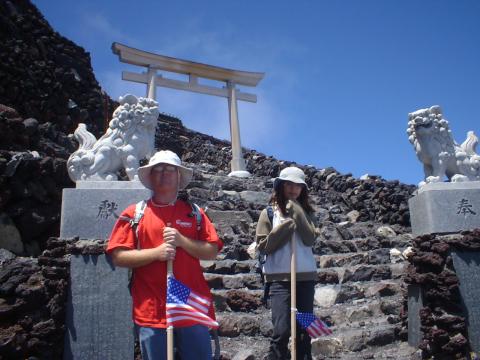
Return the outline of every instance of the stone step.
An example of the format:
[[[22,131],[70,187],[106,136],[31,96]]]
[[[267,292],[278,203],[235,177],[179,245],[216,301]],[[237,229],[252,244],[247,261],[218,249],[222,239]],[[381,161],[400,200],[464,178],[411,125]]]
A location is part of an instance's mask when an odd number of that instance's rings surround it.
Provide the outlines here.
[[[322,285],[364,282],[378,282],[384,280],[398,280],[404,274],[406,263],[401,262],[393,264],[363,265],[358,265],[347,267],[337,267],[323,268],[318,270],[318,282]],[[263,289],[263,286],[260,275],[257,273],[248,272],[250,273],[240,273],[232,275],[228,274],[206,273],[204,275],[211,289],[245,289],[258,290]],[[250,266],[249,264],[244,266]]]
[[[347,252],[324,255],[315,255],[316,261],[319,268],[343,267],[347,267],[364,264],[369,265],[388,264],[392,262],[390,255],[390,248],[381,248],[369,251],[361,251]],[[202,261],[203,268],[206,273],[225,274],[233,275],[233,274],[254,272],[258,265],[258,261],[254,259],[244,260],[223,259],[225,260],[207,261]],[[402,259],[393,258],[393,261],[402,262]]]
[[[361,359],[394,360],[406,360],[421,359],[420,351],[412,347],[405,341],[400,341],[398,340],[393,343],[378,347],[369,347],[359,352],[343,353],[331,358],[322,358],[325,360],[335,359],[336,360],[357,360]]]
[[[332,284],[339,283],[364,281],[392,279],[398,279],[403,275],[406,265],[405,261],[399,263],[391,264],[369,265],[362,265],[352,266],[347,268],[343,267],[337,267],[321,269],[317,271],[320,284]]]
[[[262,303],[263,294],[263,290],[253,290],[238,289],[234,290],[211,290],[216,311],[219,312],[227,311],[232,312],[249,312],[259,310],[264,311],[265,309]]]
[[[211,220],[215,225],[218,235],[222,238],[229,238],[229,236],[234,236],[238,234],[251,234],[251,230],[250,226],[253,222],[251,217],[247,211],[233,211],[209,210],[208,215]]]
[[[386,238],[381,238],[381,239],[374,237],[360,238],[356,238],[349,240],[327,240],[321,239],[317,240],[313,248],[315,254],[325,255],[353,253],[383,249],[387,249],[396,248],[402,251],[407,247],[411,245],[411,239],[407,236],[396,236],[398,237]]]
[[[374,324],[383,323],[394,324],[400,321],[400,314],[402,297],[398,296],[391,296],[378,299],[356,299],[352,301],[340,303],[336,303],[328,307],[319,306],[317,301],[315,301],[315,313],[321,318],[336,327],[362,327],[366,324]],[[270,313],[261,303],[261,294],[249,294],[244,292],[243,294],[231,294],[238,291],[216,291],[214,295],[215,306],[217,315],[230,317],[243,316],[254,314],[256,319],[260,314]]]
[[[243,335],[248,336],[257,336],[270,337],[272,333],[272,327],[270,311],[257,311],[253,314],[251,313],[229,312],[217,312],[216,315],[217,320],[220,326],[218,330],[219,336],[233,338]]]
[[[329,285],[325,285],[317,284],[315,288],[314,303],[317,308],[329,310],[332,306],[340,304],[351,304],[354,306],[363,306],[362,303],[373,301],[382,301],[387,304],[390,299],[395,299],[394,302],[403,297],[405,290],[404,286],[400,281],[390,280],[384,280],[380,281],[372,281],[364,283],[352,283]],[[217,311],[249,311],[258,309],[264,307],[262,301],[264,293],[264,289],[254,289],[243,288],[239,289],[216,289],[212,290],[214,300]],[[392,309],[388,312],[384,310],[387,315],[393,314]]]
[[[395,337],[395,326],[387,324],[380,324],[380,325],[358,328],[352,328],[336,329],[332,327],[333,335],[317,338],[312,341],[312,356],[322,356],[327,358],[331,358],[343,353],[344,354],[359,352],[372,347],[383,346],[394,343],[398,340]]]
[[[205,273],[220,274],[227,274],[231,275],[243,273],[254,273],[258,262],[257,260],[239,260],[225,259],[227,260],[207,261],[202,261],[202,266]]]
[[[251,336],[242,335],[233,338],[227,337],[220,337],[220,346],[222,359],[249,360],[255,359],[261,360],[267,354],[270,342],[269,337],[257,336]]]
[[[315,288],[315,293],[314,297],[316,306],[323,308],[329,308],[333,305],[347,303],[360,303],[367,300],[388,298],[393,297],[402,297],[406,290],[400,281],[390,280],[384,280],[380,281],[373,281],[361,283],[352,283],[328,285],[317,284]]]
[[[390,252],[390,248],[375,249],[377,250],[367,251],[352,252],[346,253],[317,256],[317,263],[319,268],[346,267],[364,264],[367,265],[386,264],[391,263]]]
[[[409,346],[407,342],[396,341],[381,347],[372,347],[368,346],[367,348],[357,352],[352,351],[336,352],[332,351],[338,347],[337,341],[326,338],[321,338],[315,341],[315,346],[313,358],[319,360],[350,360],[369,359],[410,360],[414,358],[413,356],[417,350]],[[232,338],[220,337],[220,346],[222,359],[249,360],[262,360],[267,353],[270,342],[269,338],[259,337],[250,337],[242,335],[236,338]],[[328,350],[329,346],[332,350]]]
[[[328,308],[315,307],[315,313],[319,318],[323,319],[329,324],[337,328],[363,327],[369,324],[398,324],[400,320],[401,307],[397,304],[401,303],[402,299],[398,297],[392,297],[379,300],[373,300],[361,302],[354,302],[346,304],[336,304]]]
[[[252,289],[262,289],[263,287],[260,275],[255,273],[238,274],[232,275],[213,274],[209,273],[205,273],[204,276],[211,289],[245,289],[243,288]]]
[[[400,357],[415,353],[415,349],[411,348],[404,342],[400,342],[395,336],[395,326],[387,323],[367,323],[360,327],[332,327],[333,334],[312,340],[312,356],[317,359],[361,359],[360,354],[367,354],[380,347],[384,348],[391,354],[395,354],[391,351],[395,345],[399,350]],[[242,355],[242,359],[262,359],[268,350],[272,328],[270,319],[251,316],[236,316],[221,315],[217,316],[220,325],[219,332],[222,355],[226,358],[232,358]],[[245,351],[250,351],[249,358]],[[391,357],[392,360],[398,357]]]

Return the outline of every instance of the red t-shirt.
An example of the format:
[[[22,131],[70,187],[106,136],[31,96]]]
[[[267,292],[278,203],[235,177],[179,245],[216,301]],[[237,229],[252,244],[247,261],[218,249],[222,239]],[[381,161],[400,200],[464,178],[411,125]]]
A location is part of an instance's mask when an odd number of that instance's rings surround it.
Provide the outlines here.
[[[155,207],[149,199],[143,215],[138,227],[138,235],[141,249],[157,247],[163,243],[163,229],[170,223],[170,227],[176,228],[180,233],[189,238],[217,244],[219,251],[223,245],[217,234],[213,225],[202,210],[201,228],[197,232],[197,219],[191,215],[192,209],[188,203],[178,200],[173,206],[163,207]],[[167,261],[155,261],[147,265],[135,268],[132,282],[133,320],[137,325],[158,328],[166,328],[166,285]],[[187,286],[196,293],[211,299],[211,295],[209,287],[203,276],[203,272],[198,259],[192,256],[178,246],[173,264],[173,271],[175,278]],[[110,255],[116,248],[136,249],[135,237],[134,232],[128,221],[119,219],[116,223],[109,240],[106,252]],[[135,204],[128,207],[121,215],[130,218],[134,216]],[[189,319],[175,326],[188,326],[195,325]],[[209,316],[215,320],[213,304],[209,308]]]

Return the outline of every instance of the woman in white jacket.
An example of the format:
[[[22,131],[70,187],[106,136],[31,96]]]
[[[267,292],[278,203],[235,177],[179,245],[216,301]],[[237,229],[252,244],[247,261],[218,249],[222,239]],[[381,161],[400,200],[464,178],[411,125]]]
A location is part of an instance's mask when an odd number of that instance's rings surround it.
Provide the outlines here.
[[[267,360],[289,359],[288,344],[290,333],[290,278],[291,240],[295,236],[297,266],[296,273],[297,311],[313,313],[314,284],[317,278],[316,264],[312,251],[317,232],[313,219],[313,209],[309,203],[307,186],[305,182],[305,173],[297,167],[288,167],[281,171],[279,177],[275,179],[274,190],[270,203],[270,213],[274,214],[270,221],[269,209],[264,209],[260,215],[256,230],[256,239],[259,251],[267,256],[263,267],[264,280],[269,288],[272,312],[273,332]],[[297,326],[297,360],[312,359],[311,352],[311,339],[306,331]]]

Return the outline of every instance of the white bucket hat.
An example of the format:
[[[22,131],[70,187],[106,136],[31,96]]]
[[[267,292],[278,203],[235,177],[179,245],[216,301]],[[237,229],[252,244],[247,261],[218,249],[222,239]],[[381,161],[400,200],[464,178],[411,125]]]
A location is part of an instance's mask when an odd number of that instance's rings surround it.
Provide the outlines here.
[[[193,175],[193,170],[189,168],[185,167],[181,165],[181,161],[177,154],[169,150],[162,150],[155,153],[150,159],[148,164],[138,168],[138,177],[141,182],[145,187],[153,190],[152,187],[150,173],[151,175],[151,169],[155,166],[162,163],[176,166],[178,168],[180,176],[179,183],[179,189],[184,189],[188,184],[191,180]]]
[[[297,167],[292,166],[286,168],[281,171],[278,177],[274,179],[273,188],[278,191],[278,187],[282,181],[289,181],[294,183],[304,185],[307,189],[307,185],[305,181],[305,175],[303,171]]]

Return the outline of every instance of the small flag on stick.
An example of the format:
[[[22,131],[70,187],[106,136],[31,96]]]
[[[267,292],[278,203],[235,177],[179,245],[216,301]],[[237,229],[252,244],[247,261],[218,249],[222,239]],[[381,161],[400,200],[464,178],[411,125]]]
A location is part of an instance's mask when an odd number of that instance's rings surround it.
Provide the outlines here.
[[[208,316],[208,311],[211,303],[209,299],[195,293],[189,288],[169,275],[167,285],[167,299],[166,310],[167,324],[173,326],[179,325],[182,322],[193,322],[207,326],[214,329],[218,328],[219,324]]]
[[[302,327],[308,332],[311,338],[315,338],[320,337],[326,335],[331,335],[332,331],[324,322],[319,319],[312,313],[307,313],[297,312],[296,316],[297,320]]]

